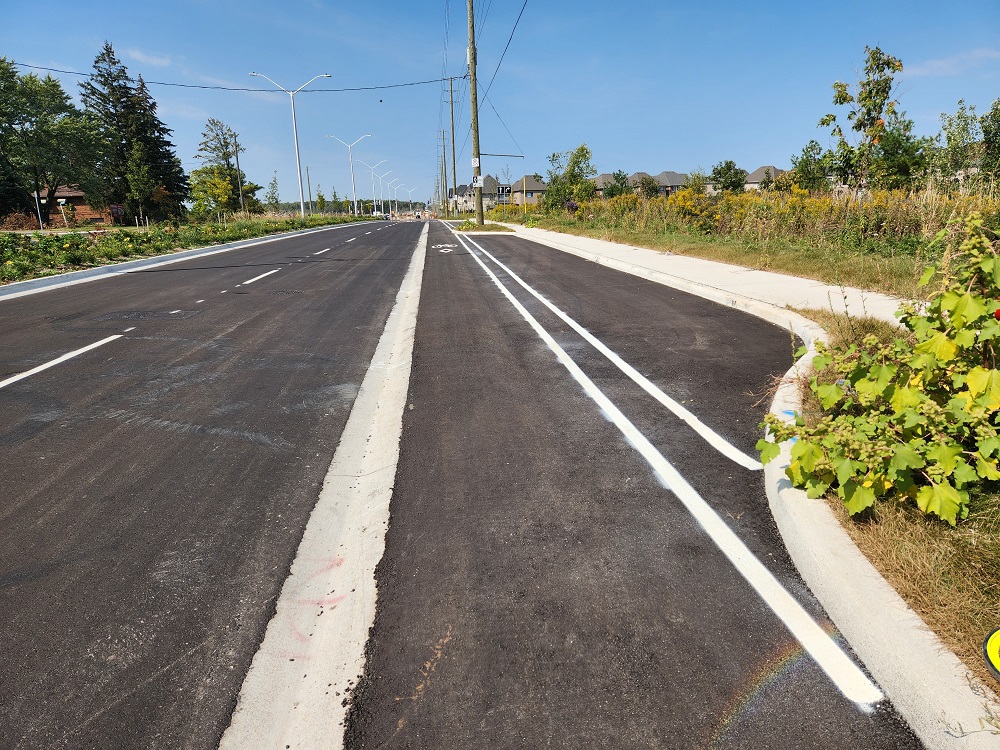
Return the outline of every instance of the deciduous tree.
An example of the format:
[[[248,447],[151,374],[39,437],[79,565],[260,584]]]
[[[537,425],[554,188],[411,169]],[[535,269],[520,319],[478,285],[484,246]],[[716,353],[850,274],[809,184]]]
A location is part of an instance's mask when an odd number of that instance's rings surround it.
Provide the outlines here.
[[[726,160],[714,166],[712,171],[709,176],[709,180],[719,191],[742,192],[745,190],[746,179],[748,172],[738,167],[734,161],[730,160]]]

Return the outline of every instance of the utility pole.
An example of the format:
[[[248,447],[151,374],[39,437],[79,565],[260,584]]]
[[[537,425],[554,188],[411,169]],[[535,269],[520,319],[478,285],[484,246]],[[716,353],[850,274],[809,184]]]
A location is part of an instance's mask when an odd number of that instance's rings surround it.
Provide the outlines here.
[[[442,130],[442,183],[444,186],[443,193],[446,203],[445,213],[446,217],[451,214],[450,207],[450,201],[448,201],[447,170],[446,138],[445,131]],[[457,191],[453,194],[456,198],[456,214],[457,212]]]
[[[242,178],[239,163],[239,147],[237,137],[234,131],[233,136],[236,168],[239,190],[239,194],[241,210],[241,213],[245,213],[244,196]]]
[[[470,83],[471,125],[472,135],[472,159],[475,188],[475,221],[479,226],[484,224],[482,189],[479,178],[481,177],[477,85],[476,69],[477,57],[475,42],[475,33],[473,0],[468,0],[468,56]]]
[[[309,202],[309,213],[311,217],[313,214],[313,202],[311,190],[311,186],[309,174],[309,168],[310,167],[306,166],[306,173],[307,183]]]
[[[449,80],[450,102],[450,116],[451,138],[452,172],[452,186],[457,195],[457,180],[455,142],[455,128],[454,111],[453,82],[454,78],[450,76]]]

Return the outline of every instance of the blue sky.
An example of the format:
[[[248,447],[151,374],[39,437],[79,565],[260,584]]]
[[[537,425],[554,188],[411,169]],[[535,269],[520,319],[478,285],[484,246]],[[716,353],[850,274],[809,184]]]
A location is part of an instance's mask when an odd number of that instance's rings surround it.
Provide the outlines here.
[[[483,97],[524,0],[477,0],[482,152],[525,155],[524,159],[484,158],[484,169],[494,174],[546,173],[548,154],[588,144],[598,171],[688,171],[730,158],[749,171],[767,163],[785,168],[811,137],[827,144],[827,132],[815,124],[830,109],[834,80],[857,81],[867,43],[902,59],[905,69],[899,78],[901,103],[921,134],[936,134],[941,112],[953,112],[960,98],[984,112],[1000,94],[1000,4],[997,0],[815,3],[807,2],[529,0],[486,102]],[[21,63],[86,72],[107,39],[132,73],[153,81],[246,87],[269,85],[247,74],[255,69],[293,90],[318,73],[332,74],[309,88],[346,88],[408,83],[465,74],[466,0],[272,1],[182,0],[156,5],[103,0],[88,11],[78,4],[55,3],[43,15],[29,3],[9,4],[0,33],[0,54]],[[436,83],[375,91],[299,94],[296,98],[302,163],[309,168],[312,186],[350,193],[347,150],[327,134],[349,141],[371,133],[354,148],[358,195],[371,196],[371,176],[358,161],[379,162],[420,200],[432,196],[440,130],[448,128],[446,89]],[[249,178],[265,186],[276,170],[283,200],[298,199],[289,100],[287,94],[202,90],[150,85],[186,169],[198,167],[194,156],[206,118],[217,117],[239,132],[246,151],[240,162]],[[470,177],[469,105],[465,81],[456,81],[456,123],[459,183]],[[57,75],[76,96],[78,76]]]

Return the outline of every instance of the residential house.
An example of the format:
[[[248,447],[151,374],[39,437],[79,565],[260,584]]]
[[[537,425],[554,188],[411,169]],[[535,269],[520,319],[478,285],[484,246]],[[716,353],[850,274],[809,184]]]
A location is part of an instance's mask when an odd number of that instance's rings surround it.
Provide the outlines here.
[[[49,207],[49,224],[55,226],[61,226],[68,223],[85,224],[112,224],[121,219],[124,213],[121,206],[113,206],[103,209],[94,208],[88,204],[84,192],[76,186],[61,186],[55,192],[55,202]]]
[[[526,175],[512,185],[511,202],[516,205],[537,205],[544,196],[547,186],[532,175]]]
[[[654,177],[660,188],[660,192],[662,196],[667,197],[685,185],[688,181],[689,177],[687,174],[670,171],[663,171]]]
[[[609,173],[600,174],[592,180],[595,186],[595,195],[598,197],[603,197],[605,188],[609,185],[615,182],[613,175]]]
[[[475,190],[469,185],[462,184],[455,191],[449,190],[449,203],[452,209],[462,212],[475,210]],[[497,204],[498,180],[490,175],[484,175],[482,193],[484,210],[491,210]]]
[[[768,178],[771,180],[788,170],[782,170],[770,165],[766,165],[760,167],[749,174],[745,180],[745,190],[759,190],[763,181]]]

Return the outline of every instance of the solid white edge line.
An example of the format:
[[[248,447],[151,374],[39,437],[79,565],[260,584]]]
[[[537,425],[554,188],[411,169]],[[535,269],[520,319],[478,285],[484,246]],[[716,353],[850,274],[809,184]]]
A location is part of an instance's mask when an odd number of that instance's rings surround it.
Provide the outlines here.
[[[55,359],[27,371],[10,377],[0,382],[0,389],[38,373],[115,340],[123,337],[123,334],[116,334],[77,350],[66,353]]]
[[[263,278],[272,274],[276,273],[282,269],[279,268],[262,274],[247,281],[243,281],[241,285],[248,285],[253,283]]]
[[[750,470],[759,471],[763,469],[762,462],[742,452],[705,424],[694,414],[666,394],[657,386],[636,370],[613,351],[550,301],[526,283],[508,267],[497,259],[477,242],[470,238],[466,238],[509,275],[515,281],[564,321],[651,396],[686,423],[715,449],[736,463]]]
[[[219,746],[220,750],[242,750],[246,748],[342,748],[349,691],[364,669],[364,650],[375,615],[377,592],[374,568],[383,555],[409,380],[428,231],[425,226],[358,393],[291,568],[276,605],[276,610],[241,688],[236,708]]]
[[[845,697],[862,707],[868,707],[883,700],[883,693],[811,617],[687,481],[589,378],[469,246],[465,245],[467,250],[585,391],[650,465],[665,485],[682,503],[705,530],[714,543],[783,623]],[[459,235],[458,240],[464,244],[465,239]]]

